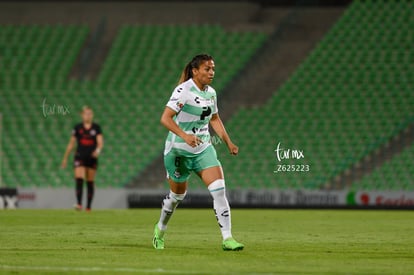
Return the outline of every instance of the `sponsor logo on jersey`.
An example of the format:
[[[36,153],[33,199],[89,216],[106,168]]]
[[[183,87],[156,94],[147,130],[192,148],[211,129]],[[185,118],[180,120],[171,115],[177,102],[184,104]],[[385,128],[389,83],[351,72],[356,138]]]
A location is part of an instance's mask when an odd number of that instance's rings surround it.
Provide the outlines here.
[[[81,139],[80,140],[80,144],[84,146],[93,146],[95,143],[95,141],[91,139],[83,138]]]

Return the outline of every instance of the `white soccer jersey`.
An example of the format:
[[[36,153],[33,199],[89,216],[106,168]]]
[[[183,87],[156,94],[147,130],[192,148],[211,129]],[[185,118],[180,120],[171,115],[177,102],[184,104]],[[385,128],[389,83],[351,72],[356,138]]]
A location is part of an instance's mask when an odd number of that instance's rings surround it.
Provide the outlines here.
[[[184,155],[189,156],[203,152],[207,147],[211,145],[209,129],[209,123],[212,115],[218,113],[216,91],[208,85],[205,90],[201,91],[191,78],[176,87],[166,106],[177,112],[174,120],[177,124],[184,132],[198,136],[203,142],[203,143],[195,147],[194,148],[185,143],[183,139],[170,131],[166,141],[164,154],[170,152],[173,148],[178,150]]]

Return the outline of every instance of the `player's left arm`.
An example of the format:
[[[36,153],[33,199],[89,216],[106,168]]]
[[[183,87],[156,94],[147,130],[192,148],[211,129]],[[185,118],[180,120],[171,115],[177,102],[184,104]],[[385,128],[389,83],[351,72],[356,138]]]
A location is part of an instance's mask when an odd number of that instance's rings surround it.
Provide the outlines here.
[[[216,114],[213,114],[211,120],[210,119],[210,124],[216,133],[219,137],[221,139],[225,142],[229,150],[231,155],[237,155],[239,150],[238,146],[233,143],[230,138],[218,113],[214,113]]]
[[[103,148],[104,144],[103,134],[102,136],[102,134],[98,134],[96,138],[97,138],[97,146],[95,150],[92,155],[95,158],[97,158],[101,152]]]

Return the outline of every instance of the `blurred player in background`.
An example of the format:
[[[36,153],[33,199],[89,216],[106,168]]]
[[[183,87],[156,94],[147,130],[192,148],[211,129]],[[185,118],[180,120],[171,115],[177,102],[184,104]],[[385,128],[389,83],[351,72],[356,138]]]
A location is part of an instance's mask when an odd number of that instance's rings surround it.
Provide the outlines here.
[[[81,211],[82,207],[83,183],[86,178],[87,185],[87,198],[86,211],[90,211],[95,189],[95,176],[98,164],[98,157],[102,150],[103,146],[103,137],[101,127],[97,124],[93,122],[93,110],[88,106],[84,106],[81,113],[82,123],[76,124],[72,132],[72,135],[68,144],[61,164],[62,168],[66,168],[68,157],[73,149],[76,141],[77,143],[77,147],[74,158],[74,164],[76,187],[76,192],[77,204],[75,205],[75,209]]]
[[[165,146],[164,157],[164,162],[167,172],[167,176],[170,187],[170,192],[163,201],[159,222],[155,225],[153,241],[154,249],[164,249],[164,234],[167,228],[167,224],[177,206],[185,197],[191,171],[196,172],[206,185],[213,199],[216,217],[223,237],[222,248],[226,250],[241,250],[245,246],[238,242],[232,237],[231,228],[231,217],[229,204],[226,197],[225,188],[225,183],[222,168],[210,139],[209,128],[209,123],[219,137],[225,142],[232,155],[238,155],[238,148],[230,139],[218,114],[216,91],[209,85],[212,81],[215,73],[215,67],[213,58],[205,53],[194,57],[186,66],[181,76],[179,83],[168,102],[161,118],[161,122],[169,131]]]

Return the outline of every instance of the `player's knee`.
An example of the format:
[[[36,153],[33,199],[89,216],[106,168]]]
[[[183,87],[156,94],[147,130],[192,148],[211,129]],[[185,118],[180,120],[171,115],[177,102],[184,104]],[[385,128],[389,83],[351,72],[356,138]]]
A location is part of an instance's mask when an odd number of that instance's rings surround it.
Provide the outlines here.
[[[229,204],[226,197],[225,186],[225,182],[223,179],[219,179],[209,184],[208,188],[213,199],[214,209],[217,211],[228,211],[229,207]]]
[[[214,181],[208,186],[208,188],[213,198],[220,197],[225,197],[225,183],[224,179],[218,179]]]
[[[186,192],[182,194],[177,194],[171,191],[170,192],[169,196],[173,198],[172,199],[178,202],[178,203],[182,201],[182,199],[183,201],[185,197],[187,192]]]
[[[186,196],[186,192],[182,194],[177,194],[171,191],[170,192],[163,201],[163,208],[166,210],[171,212],[175,210],[175,209],[178,205],[185,197]]]
[[[83,181],[84,182],[83,178],[79,177],[76,177],[75,180],[76,184],[79,185],[83,185]]]

